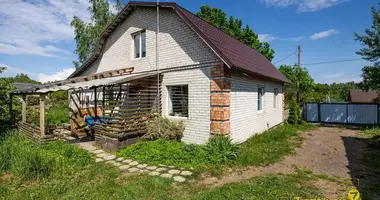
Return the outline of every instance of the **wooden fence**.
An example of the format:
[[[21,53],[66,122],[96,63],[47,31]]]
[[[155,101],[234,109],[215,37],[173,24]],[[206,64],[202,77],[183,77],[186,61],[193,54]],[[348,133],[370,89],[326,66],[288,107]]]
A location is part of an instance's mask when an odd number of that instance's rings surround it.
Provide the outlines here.
[[[56,136],[57,135],[47,135],[41,136],[41,133],[39,128],[27,123],[21,123],[18,125],[19,131],[19,132],[27,138],[34,143],[39,144],[45,144],[49,142],[54,141],[58,139]]]
[[[104,108],[102,123],[97,123],[95,126],[95,134],[100,134],[108,137],[115,138],[121,141],[132,137],[136,137],[147,132],[146,131],[148,121],[158,114],[161,107],[161,90],[160,83],[157,83],[157,77],[150,77],[147,78],[136,80],[123,84],[115,86],[103,87],[103,102],[102,104]]]

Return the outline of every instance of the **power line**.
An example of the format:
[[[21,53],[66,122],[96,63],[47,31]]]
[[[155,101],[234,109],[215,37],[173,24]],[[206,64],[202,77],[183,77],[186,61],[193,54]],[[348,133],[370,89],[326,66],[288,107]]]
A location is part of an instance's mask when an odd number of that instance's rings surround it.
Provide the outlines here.
[[[295,52],[280,60],[274,63],[274,65],[288,58],[297,53],[297,51]]]
[[[361,59],[349,59],[345,60],[341,60],[333,61],[320,62],[314,63],[310,63],[302,64],[302,66],[310,65],[314,65],[325,64],[332,63],[345,62],[354,61],[363,60]]]

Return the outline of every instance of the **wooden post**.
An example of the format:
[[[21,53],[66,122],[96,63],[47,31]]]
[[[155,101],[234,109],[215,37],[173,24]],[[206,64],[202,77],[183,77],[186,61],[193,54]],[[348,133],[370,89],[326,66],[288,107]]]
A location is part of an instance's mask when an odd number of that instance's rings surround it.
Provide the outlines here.
[[[95,102],[94,104],[95,110],[95,114],[94,112],[95,116],[94,122],[97,122],[98,117],[97,110],[97,89],[95,86],[94,91],[94,98]]]
[[[13,94],[10,94],[9,109],[9,118],[10,116],[9,122],[11,127],[13,127],[13,106],[12,108],[13,104]]]
[[[40,94],[40,130],[41,136],[44,136],[45,134],[45,94]]]
[[[21,97],[22,107],[22,123],[26,123],[26,95],[22,95]]]

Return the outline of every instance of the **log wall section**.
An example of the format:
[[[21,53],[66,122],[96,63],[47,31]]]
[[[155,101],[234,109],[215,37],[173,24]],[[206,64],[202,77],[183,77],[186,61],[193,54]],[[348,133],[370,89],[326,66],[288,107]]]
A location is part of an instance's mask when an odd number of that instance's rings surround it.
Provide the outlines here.
[[[95,135],[99,134],[108,137],[117,139],[120,141],[139,136],[146,133],[148,121],[159,114],[161,111],[161,83],[157,83],[157,77],[151,77],[132,81],[124,84],[105,87],[103,90],[103,100],[102,104],[104,107],[104,111],[103,115],[104,119],[104,123],[98,123],[95,127]],[[100,143],[101,137],[95,136],[96,141]]]

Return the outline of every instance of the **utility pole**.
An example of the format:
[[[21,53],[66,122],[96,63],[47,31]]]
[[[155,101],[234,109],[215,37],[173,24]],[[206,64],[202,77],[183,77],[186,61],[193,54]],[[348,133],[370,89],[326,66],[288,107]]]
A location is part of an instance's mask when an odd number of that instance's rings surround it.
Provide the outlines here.
[[[301,57],[301,46],[298,45],[298,76],[297,89],[297,93],[296,97],[297,99],[297,103],[300,103],[300,99],[299,86],[300,85],[299,82],[301,67],[301,61],[300,63]]]

